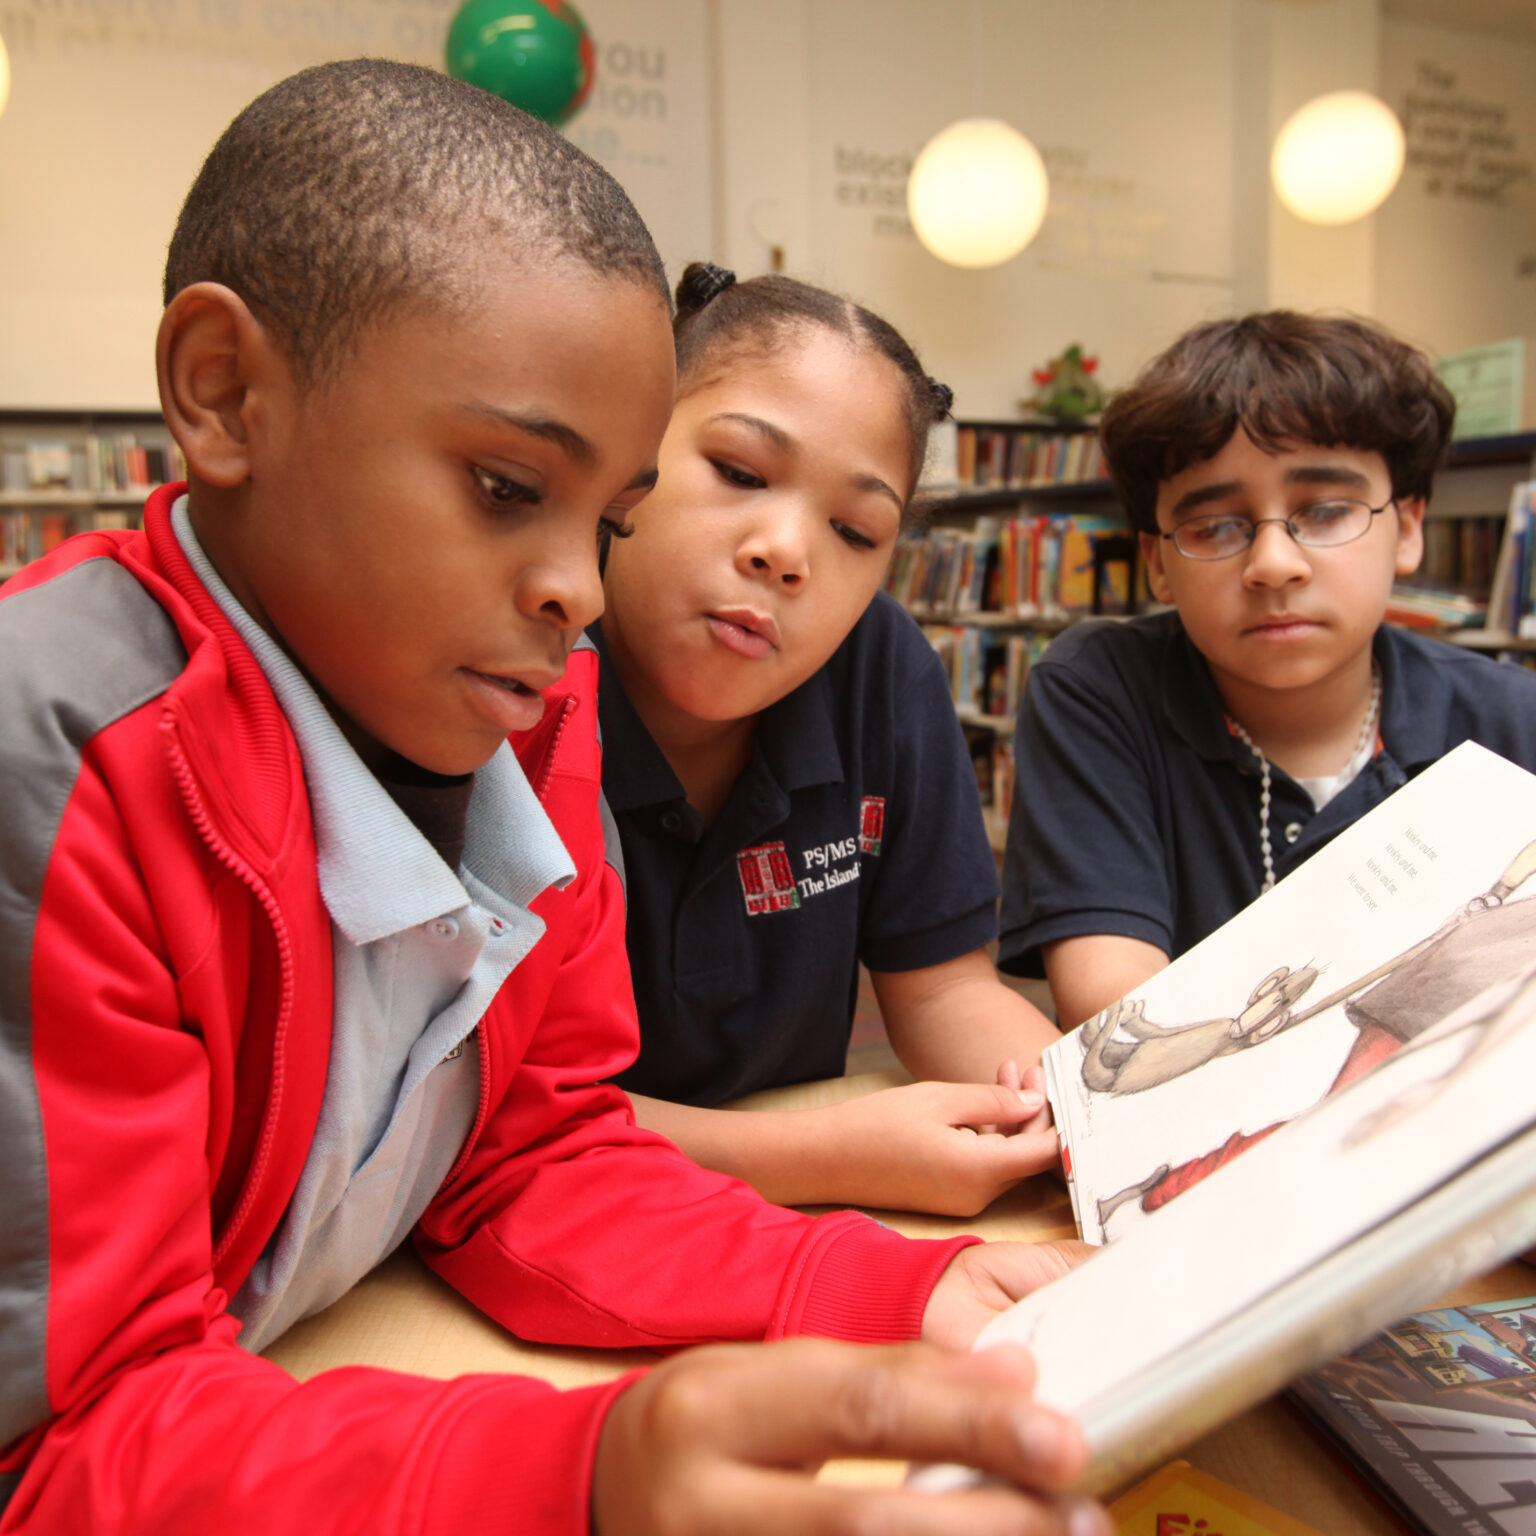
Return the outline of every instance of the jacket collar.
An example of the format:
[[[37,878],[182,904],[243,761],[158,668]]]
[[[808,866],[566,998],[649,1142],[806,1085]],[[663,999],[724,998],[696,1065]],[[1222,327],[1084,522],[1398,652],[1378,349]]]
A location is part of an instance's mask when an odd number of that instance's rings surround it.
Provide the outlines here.
[[[193,568],[172,528],[171,509],[186,490],[185,484],[171,484],[152,493],[144,512],[144,542],[127,546],[122,557],[160,601],[175,624],[189,655],[186,668],[166,694],[166,731],[190,770],[202,807],[237,854],[257,868],[268,868],[292,853],[297,826],[311,823],[302,762],[292,729],[258,661]],[[558,685],[545,692],[546,716],[540,726],[511,740],[518,762],[507,766],[511,774],[522,776],[542,804],[565,728],[579,701]],[[485,813],[504,826],[508,814],[504,796],[493,805],[470,808],[473,818]],[[568,881],[569,860],[562,845],[555,885]],[[216,736],[201,725],[216,720]]]
[[[165,696],[166,732],[192,774],[204,813],[211,816],[238,855],[259,867],[271,866],[289,852],[296,825],[309,819],[293,814],[304,790],[302,768],[292,733],[260,666],[195,573],[180,546],[171,524],[171,507],[186,491],[185,484],[170,484],[151,494],[144,513],[145,544],[129,547],[124,558],[159,599],[177,627],[188,652],[187,666]],[[205,721],[218,722],[217,736],[199,727]]]

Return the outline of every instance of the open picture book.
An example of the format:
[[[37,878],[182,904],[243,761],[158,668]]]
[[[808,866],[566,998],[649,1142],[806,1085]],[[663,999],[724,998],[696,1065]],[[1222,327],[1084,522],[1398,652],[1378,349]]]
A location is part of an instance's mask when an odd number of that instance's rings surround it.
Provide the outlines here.
[[[1399,790],[1212,936],[1046,1052],[1047,1079],[1081,1234],[1105,1250],[992,1322],[976,1344],[1024,1343],[1038,1360],[1038,1398],[1078,1418],[1094,1453],[1087,1487],[1111,1490],[1242,1409],[1536,1241],[1536,777],[1469,743]],[[952,1479],[944,1468],[918,1474],[932,1486]]]

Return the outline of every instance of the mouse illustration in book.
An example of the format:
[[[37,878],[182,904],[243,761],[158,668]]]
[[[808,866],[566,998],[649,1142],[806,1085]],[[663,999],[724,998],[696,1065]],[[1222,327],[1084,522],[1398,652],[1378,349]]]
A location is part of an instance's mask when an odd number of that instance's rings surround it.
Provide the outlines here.
[[[1259,1045],[1342,1004],[1356,1037],[1325,1096],[1360,1078],[1403,1047],[1421,1048],[1459,1034],[1467,1044],[1448,1070],[1457,1070],[1521,1019],[1536,970],[1536,898],[1508,899],[1536,874],[1536,841],[1523,847],[1492,886],[1465,902],[1434,932],[1371,971],[1304,1008],[1297,1008],[1319,974],[1312,966],[1275,968],[1255,986],[1244,1009],[1233,1016],[1173,1027],[1147,1020],[1141,1000],[1122,1000],[1082,1026],[1083,1082],[1094,1094],[1132,1095],[1166,1083],[1213,1059]],[[1173,1166],[1160,1164],[1143,1179],[1096,1202],[1101,1227],[1123,1207],[1155,1210],[1286,1123],[1283,1119],[1251,1133],[1235,1132],[1211,1151]],[[1441,1078],[1433,1076],[1356,1128],[1357,1141],[1433,1093]]]
[[[1083,1024],[1081,1037],[1085,1055],[1082,1071],[1083,1082],[1097,1093],[1128,1094],[1155,1087],[1210,1061],[1264,1041],[1297,1021],[1292,1007],[1308,990],[1318,974],[1316,968],[1280,966],[1262,979],[1251,992],[1246,1007],[1233,1018],[1222,1017],[1182,1026],[1166,1026],[1146,1020],[1144,999],[1124,998]]]

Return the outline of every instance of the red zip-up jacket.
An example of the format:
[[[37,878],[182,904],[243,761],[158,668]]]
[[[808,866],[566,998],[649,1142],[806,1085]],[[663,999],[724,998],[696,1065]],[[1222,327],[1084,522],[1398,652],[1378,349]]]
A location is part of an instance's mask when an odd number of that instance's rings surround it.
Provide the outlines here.
[[[176,486],[150,499],[143,533],[84,534],[27,569],[0,593],[0,1436],[0,1531],[191,1533],[517,1531],[587,1536],[589,1471],[602,1416],[624,1382],[562,1394],[529,1379],[491,1374],[441,1382],[364,1368],[336,1369],[302,1384],[239,1347],[227,1304],[278,1225],[306,1158],[325,1086],[332,1008],[331,925],[319,892],[311,815],[295,739],[258,665],[185,561],[169,522]],[[533,903],[548,931],[503,986],[480,1025],[480,1107],[465,1146],[414,1235],[425,1261],[484,1311],[526,1339],[610,1347],[815,1333],[868,1341],[916,1336],[931,1285],[964,1240],[912,1243],[853,1213],[813,1219],[765,1203],[744,1184],[697,1168],[662,1138],[635,1127],[626,1098],[602,1081],[633,1059],[638,1039],[625,957],[621,882],[606,862],[599,810],[595,656],[580,651],[516,753],[579,871],[572,884]]]

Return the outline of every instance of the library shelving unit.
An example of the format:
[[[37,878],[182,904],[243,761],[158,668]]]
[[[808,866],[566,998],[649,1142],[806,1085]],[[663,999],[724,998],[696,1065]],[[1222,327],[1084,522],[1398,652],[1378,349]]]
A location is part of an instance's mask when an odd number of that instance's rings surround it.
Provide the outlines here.
[[[135,526],[148,493],[159,483],[183,476],[180,456],[160,415],[151,412],[61,411],[0,411],[0,581],[72,534],[94,528]]]
[[[1002,847],[1012,783],[1012,742],[1016,704],[1030,665],[1056,633],[1086,614],[1131,611],[1137,595],[1136,546],[1112,497],[1093,425],[1029,420],[961,421],[933,459],[919,497],[929,513],[922,527],[905,537],[892,562],[886,585],[921,623],[947,667],[956,709],[970,742],[993,846]]]
[[[1504,436],[1461,440],[1452,444],[1446,463],[1437,477],[1425,525],[1425,557],[1420,577],[1398,590],[1411,609],[1419,589],[1448,594],[1473,614],[1473,621],[1444,634],[1451,643],[1528,661],[1536,659],[1536,532],[1532,527],[1536,492],[1536,431]],[[1433,617],[1433,599],[1426,606]]]
[[[958,423],[954,457],[942,456],[946,480],[924,487],[932,519],[898,548],[886,585],[920,621],[948,667],[957,713],[971,741],[993,846],[1002,847],[1012,783],[1012,742],[1018,699],[1032,663],[1060,630],[1090,614],[1115,616],[1152,607],[1137,564],[1137,548],[1104,476],[1092,428],[1018,421]],[[1426,556],[1420,576],[1399,586],[1388,616],[1392,621],[1430,630],[1451,643],[1536,663],[1536,432],[1455,442],[1439,475],[1426,521]],[[1016,538],[1023,529],[1036,544],[1022,555]],[[1488,610],[1487,625],[1465,622]]]

